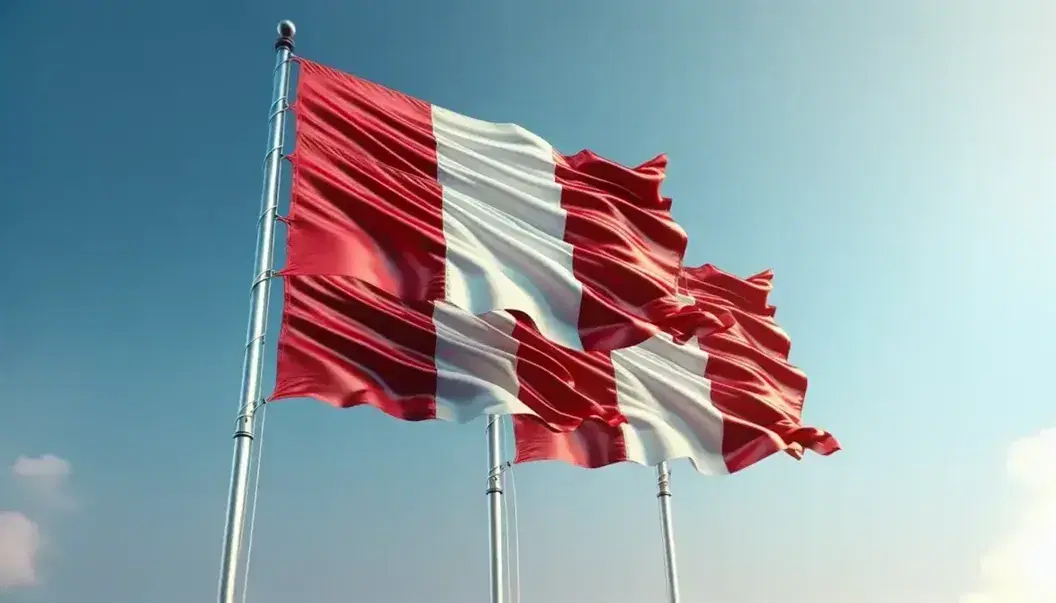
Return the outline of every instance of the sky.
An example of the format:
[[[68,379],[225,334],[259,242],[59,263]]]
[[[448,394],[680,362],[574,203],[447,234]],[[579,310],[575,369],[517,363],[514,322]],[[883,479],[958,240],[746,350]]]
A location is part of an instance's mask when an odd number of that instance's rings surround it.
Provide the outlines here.
[[[1045,382],[1053,357],[1056,242],[1056,4],[1046,0],[586,1],[113,1],[6,0],[2,4],[0,135],[2,294],[0,298],[0,601],[22,603],[169,603],[215,600],[248,301],[277,20],[297,22],[297,53],[474,117],[522,124],[569,154],[585,147],[632,165],[665,151],[671,160],[664,190],[690,239],[687,264],[710,262],[742,276],[773,268],[778,319],[793,339],[792,360],[811,377],[804,418],[838,436],[845,450],[831,457],[773,458],[732,477],[701,477],[684,462],[674,463],[673,502],[681,589],[686,603],[1052,603],[1056,598],[1056,400]],[[400,422],[371,409],[335,410],[312,401],[287,401],[268,411],[248,595],[250,602],[463,603],[488,597],[485,425]],[[589,470],[538,462],[512,471],[520,597],[509,603],[661,602],[664,584],[653,470],[635,465]]]

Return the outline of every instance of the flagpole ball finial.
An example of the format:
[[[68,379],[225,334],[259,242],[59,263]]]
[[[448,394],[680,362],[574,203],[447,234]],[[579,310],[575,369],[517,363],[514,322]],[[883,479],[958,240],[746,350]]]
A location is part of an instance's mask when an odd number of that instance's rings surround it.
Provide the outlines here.
[[[283,20],[278,23],[277,29],[278,37],[275,44],[276,49],[285,48],[292,52],[294,48],[294,40],[293,40],[296,30],[294,23],[289,20]]]

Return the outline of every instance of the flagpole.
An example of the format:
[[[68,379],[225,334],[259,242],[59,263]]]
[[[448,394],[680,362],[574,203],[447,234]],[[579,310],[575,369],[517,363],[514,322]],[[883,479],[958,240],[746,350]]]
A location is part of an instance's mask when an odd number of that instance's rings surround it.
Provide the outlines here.
[[[291,21],[284,20],[277,25],[278,37],[275,43],[276,54],[271,105],[269,112],[269,130],[264,168],[263,188],[259,218],[249,316],[242,377],[241,395],[234,437],[234,450],[218,594],[218,603],[235,603],[235,593],[240,557],[250,471],[251,452],[254,433],[255,410],[263,401],[261,386],[264,347],[270,290],[270,281],[273,275],[274,242],[286,118],[295,28]]]
[[[486,491],[489,501],[490,527],[490,569],[491,603],[503,603],[504,598],[503,513],[502,501],[503,489],[502,473],[504,468],[502,462],[501,415],[487,415],[488,455],[488,487]]]
[[[678,586],[675,548],[674,543],[674,533],[672,520],[670,479],[671,473],[668,463],[666,461],[657,466],[657,479],[661,526],[664,554],[668,597],[669,603],[680,603],[680,596]]]

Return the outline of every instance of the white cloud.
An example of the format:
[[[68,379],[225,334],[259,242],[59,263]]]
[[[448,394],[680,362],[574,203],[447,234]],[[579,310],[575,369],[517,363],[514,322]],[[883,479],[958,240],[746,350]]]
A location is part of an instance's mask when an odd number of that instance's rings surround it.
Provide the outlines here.
[[[0,592],[11,588],[32,586],[37,583],[36,558],[40,545],[40,532],[37,524],[21,513],[12,511],[0,511]]]
[[[0,592],[14,588],[35,586],[38,582],[37,564],[41,543],[41,530],[39,524],[21,512],[10,510],[0,510]],[[11,468],[11,473],[17,483],[25,486],[33,497],[28,503],[32,505],[35,513],[47,514],[48,508],[71,509],[74,504],[73,498],[65,491],[65,482],[73,470],[69,462],[53,454],[45,454],[38,457],[19,456]]]
[[[37,497],[37,502],[62,509],[71,509],[76,506],[73,498],[66,492],[64,487],[68,478],[72,473],[72,467],[69,462],[53,454],[44,454],[38,457],[20,456],[11,468],[13,475],[29,489]]]
[[[1017,441],[1009,448],[1006,467],[1010,477],[1025,490],[1026,498],[1012,532],[983,558],[981,565],[983,588],[978,592],[962,598],[961,603],[1053,603],[1056,599],[1056,501],[1056,429],[1048,429],[1034,436]]]
[[[53,454],[45,454],[39,457],[19,456],[12,468],[13,473],[19,477],[33,479],[44,479],[65,478],[73,472],[69,462]]]
[[[1056,496],[1056,427],[1042,431],[1038,435],[1017,441],[1010,447],[1007,465],[1010,473],[1014,479],[1034,491],[1045,495]]]

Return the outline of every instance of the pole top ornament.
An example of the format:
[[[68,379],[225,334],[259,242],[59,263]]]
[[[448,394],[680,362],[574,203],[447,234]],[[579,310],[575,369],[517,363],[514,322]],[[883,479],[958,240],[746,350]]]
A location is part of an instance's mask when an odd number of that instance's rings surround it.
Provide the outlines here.
[[[294,40],[293,40],[296,30],[294,23],[289,20],[283,20],[278,23],[277,29],[278,37],[275,44],[277,48],[286,47],[292,52],[294,45]]]

